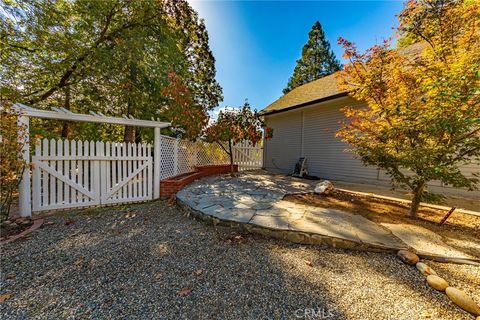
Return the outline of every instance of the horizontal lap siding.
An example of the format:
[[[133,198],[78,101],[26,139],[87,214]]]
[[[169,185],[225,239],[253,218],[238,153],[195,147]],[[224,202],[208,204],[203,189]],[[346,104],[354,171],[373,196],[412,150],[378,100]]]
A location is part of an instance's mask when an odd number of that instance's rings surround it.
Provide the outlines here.
[[[273,137],[265,142],[264,149],[265,154],[264,161],[264,167],[268,170],[276,172],[289,173],[293,172],[294,166],[301,154],[301,123],[302,121],[300,112],[293,111],[295,112],[287,112],[271,116],[266,118],[266,125],[273,129]]]
[[[307,157],[307,167],[310,174],[326,179],[375,184],[389,185],[390,178],[384,172],[370,166],[366,167],[348,151],[349,146],[334,135],[340,126],[339,122],[345,119],[340,109],[345,106],[362,106],[357,102],[347,97],[311,106],[267,116],[266,121],[267,126],[273,128],[273,138],[265,142],[264,167],[268,170],[276,172],[291,173],[299,157],[303,156]],[[438,181],[433,181],[429,183],[431,191],[454,195],[480,198],[480,191],[470,192],[466,190],[444,186]],[[462,172],[469,176],[480,171],[480,163],[476,161],[461,167]]]
[[[362,181],[376,180],[378,175],[378,170],[373,167],[365,167],[359,160],[355,158],[353,153],[347,151],[350,146],[334,135],[340,127],[340,122],[344,119],[344,115],[340,109],[345,106],[354,104],[354,101],[348,98],[339,99],[334,103],[329,103],[304,109],[304,154],[307,159],[309,173],[327,179],[331,179],[361,182]]]

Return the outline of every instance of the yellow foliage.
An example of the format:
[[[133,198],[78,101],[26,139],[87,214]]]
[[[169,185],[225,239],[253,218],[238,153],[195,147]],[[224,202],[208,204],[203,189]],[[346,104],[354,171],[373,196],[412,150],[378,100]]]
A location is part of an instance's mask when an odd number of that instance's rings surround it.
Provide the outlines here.
[[[392,182],[411,188],[415,196],[414,201],[421,199],[427,181],[438,180],[455,187],[478,188],[478,177],[465,177],[458,167],[480,156],[480,49],[480,3],[469,1],[407,1],[406,7],[399,15],[400,25],[397,32],[422,40],[412,46],[401,49],[391,49],[389,41],[371,48],[364,53],[358,53],[354,44],[343,39],[339,41],[344,46],[346,58],[350,61],[339,75],[339,86],[348,91],[355,99],[366,102],[367,108],[344,108],[345,115],[351,120],[342,126],[337,135],[353,146],[353,150],[366,164],[381,167],[392,177]]]

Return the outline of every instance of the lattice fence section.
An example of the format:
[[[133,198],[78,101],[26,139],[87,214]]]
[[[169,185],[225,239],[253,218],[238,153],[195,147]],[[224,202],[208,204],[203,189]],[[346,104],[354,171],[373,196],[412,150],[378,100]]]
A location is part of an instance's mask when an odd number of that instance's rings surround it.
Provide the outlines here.
[[[192,141],[176,139],[168,136],[161,136],[161,170],[160,175],[162,180],[174,176],[193,171],[196,166],[230,163],[229,162],[227,154],[217,145],[201,141],[192,142]]]
[[[190,141],[177,139],[166,136],[161,136],[161,168],[160,175],[162,180],[177,175],[193,171],[196,166],[223,164],[230,163],[229,157],[220,145],[213,143],[208,143],[204,141],[198,141],[194,142]],[[250,142],[246,141],[233,146],[234,163],[238,164],[240,170],[246,170],[258,168],[262,167],[263,151],[261,145],[254,145]]]
[[[197,146],[197,162],[199,166],[205,165],[224,164],[230,163],[229,157],[221,147],[217,144],[209,143],[201,141],[196,142]]]

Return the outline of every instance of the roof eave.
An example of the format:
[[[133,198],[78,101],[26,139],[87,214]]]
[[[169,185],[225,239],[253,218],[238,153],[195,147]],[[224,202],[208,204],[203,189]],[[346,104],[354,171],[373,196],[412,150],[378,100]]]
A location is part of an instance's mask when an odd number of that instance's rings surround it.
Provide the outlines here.
[[[348,92],[342,92],[331,96],[325,97],[318,99],[306,102],[296,105],[285,108],[279,110],[265,111],[260,111],[259,115],[264,116],[288,111],[300,108],[327,101],[332,100],[343,97],[348,96]]]

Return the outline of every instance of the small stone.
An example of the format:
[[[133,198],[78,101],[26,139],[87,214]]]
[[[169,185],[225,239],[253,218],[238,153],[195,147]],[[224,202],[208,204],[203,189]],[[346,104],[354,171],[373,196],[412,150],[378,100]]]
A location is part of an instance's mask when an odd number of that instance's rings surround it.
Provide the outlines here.
[[[31,224],[31,220],[27,219],[26,219],[22,221],[21,220],[20,225],[24,226],[29,225]]]
[[[432,274],[427,276],[427,283],[433,288],[439,291],[445,291],[445,290],[449,285],[447,281],[440,277],[436,275]]]
[[[458,306],[464,310],[473,314],[476,316],[480,316],[480,307],[476,304],[474,300],[464,292],[463,291],[453,287],[447,287],[446,289],[446,293],[449,298]]]
[[[400,250],[397,252],[397,256],[399,256],[402,261],[408,264],[412,265],[416,265],[419,261],[419,257],[414,253],[410,251],[406,250]]]
[[[314,191],[315,193],[320,194],[328,195],[329,194],[334,190],[333,184],[329,181],[328,180],[324,180],[316,185]]]
[[[430,267],[424,263],[420,262],[419,261],[416,265],[416,267],[423,275],[427,277],[427,276],[432,275],[437,275],[437,273]]]

